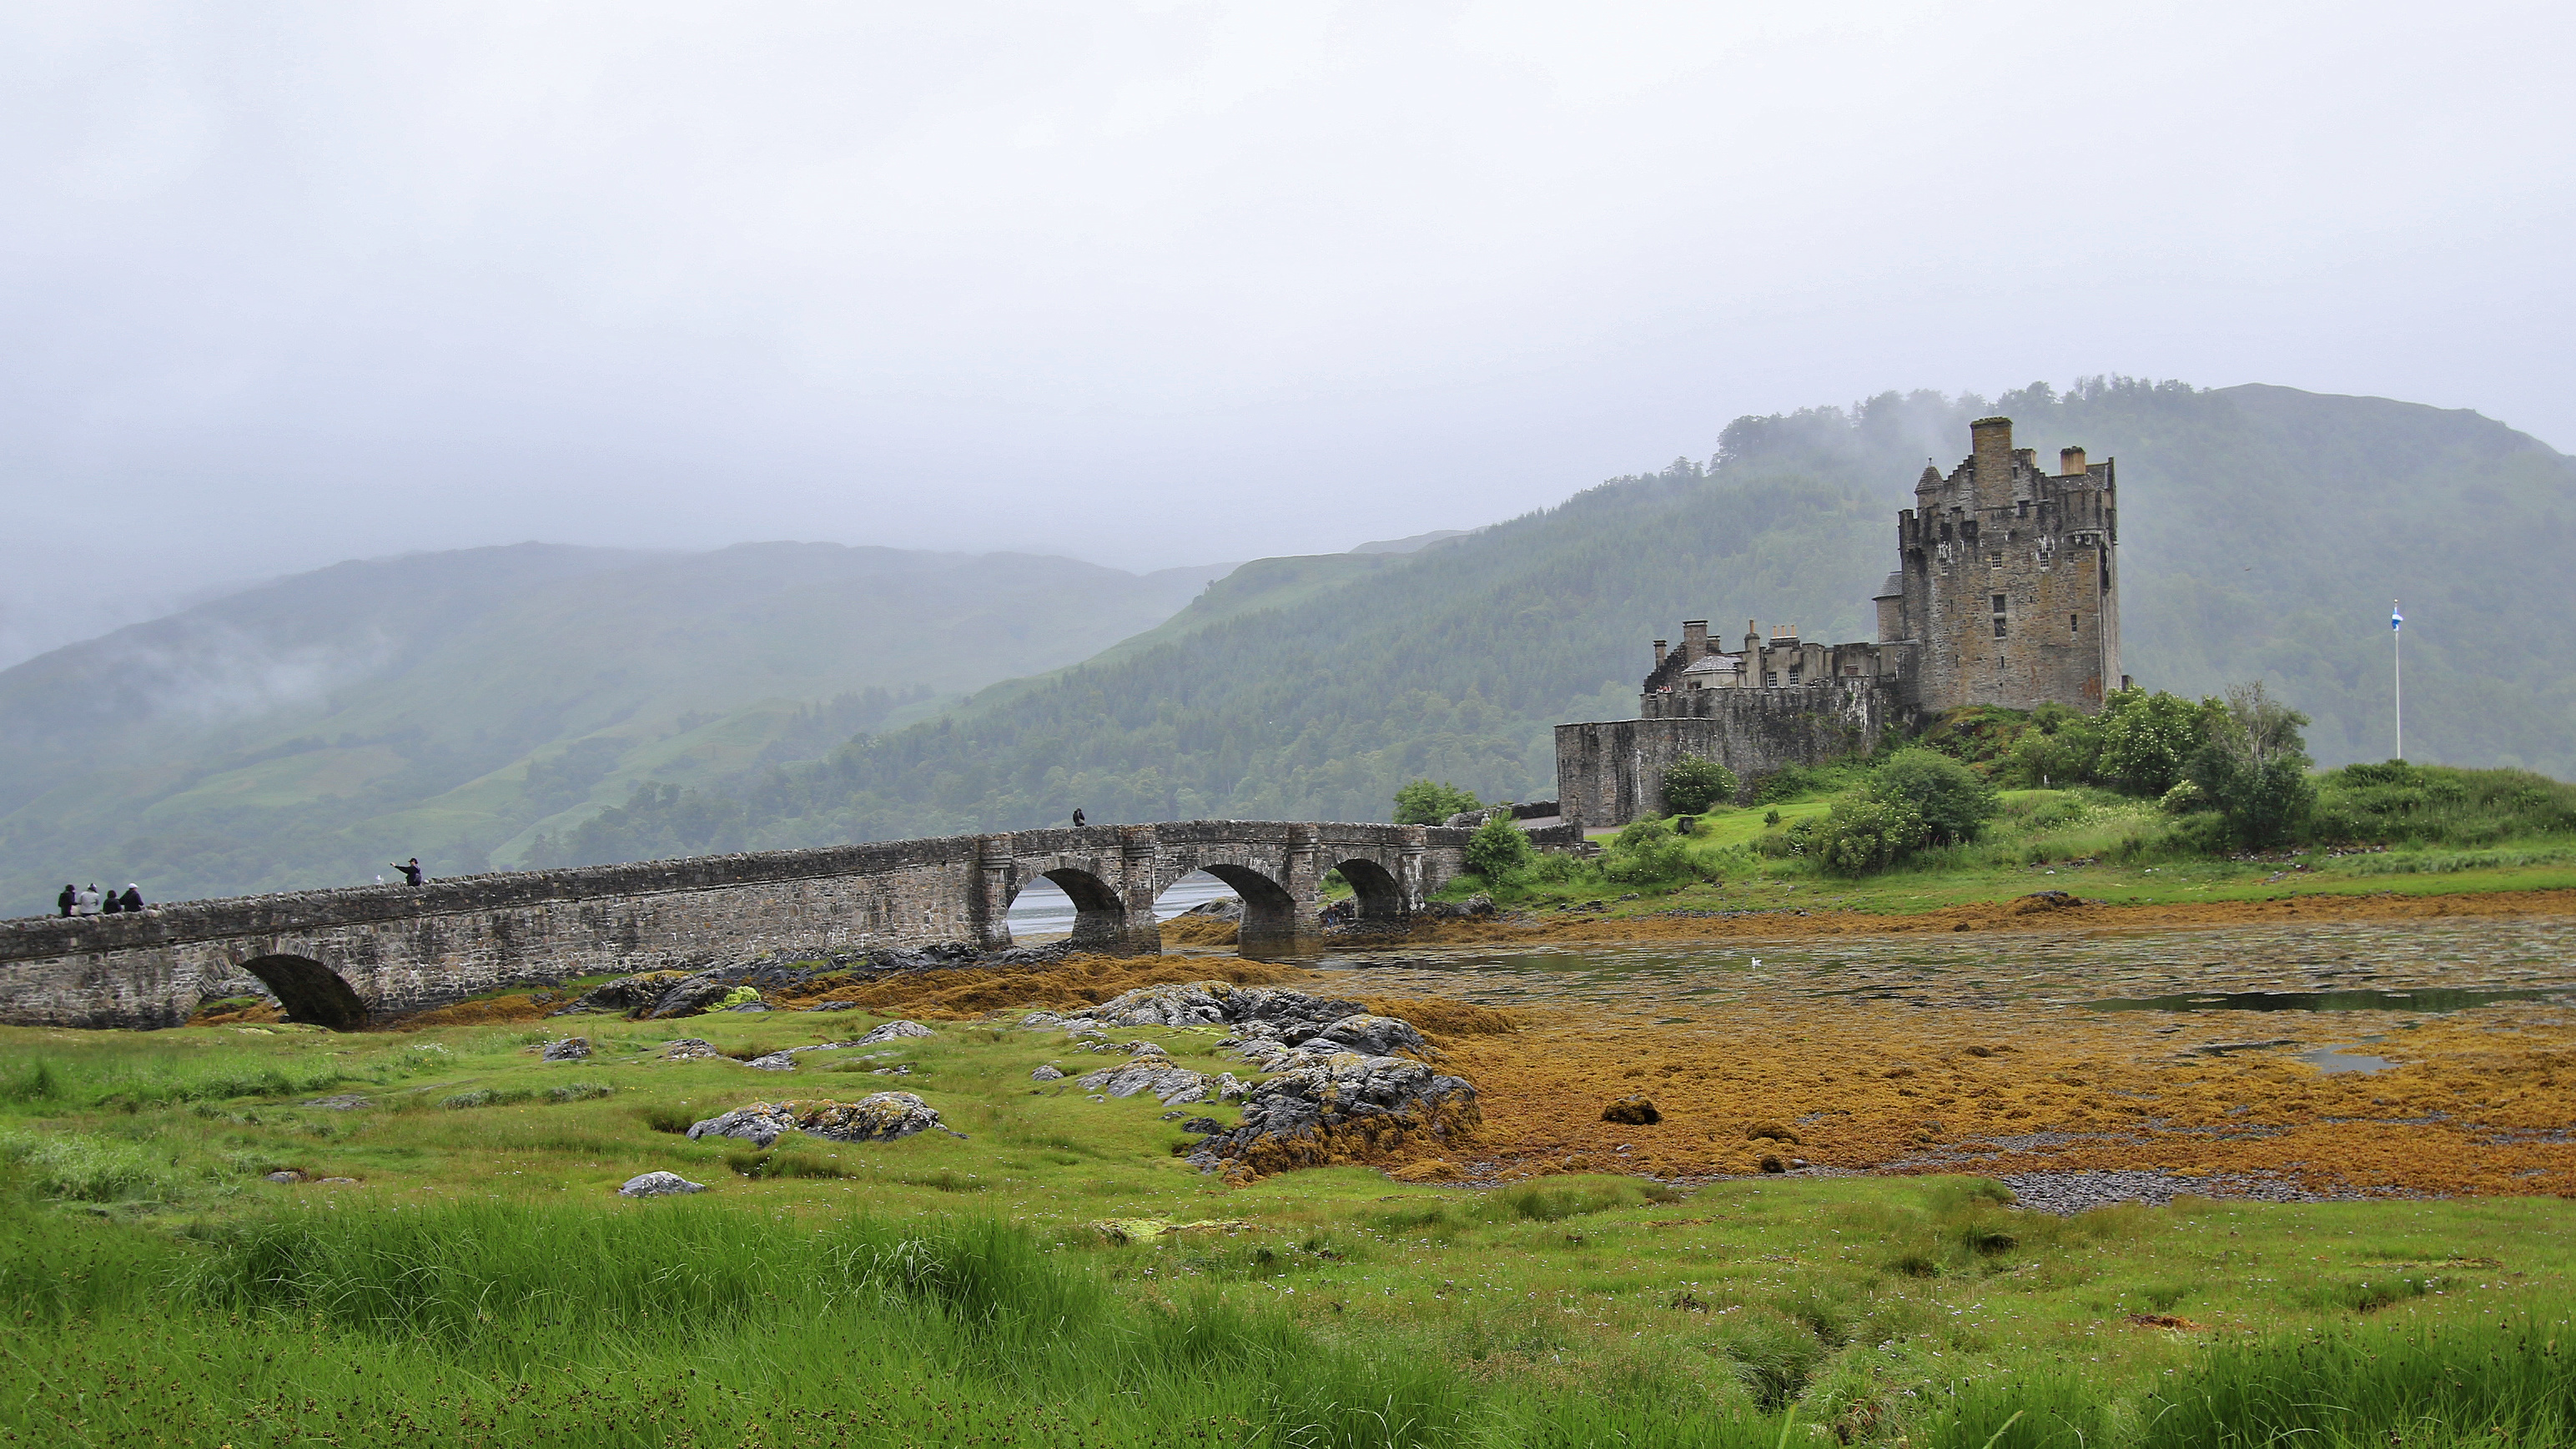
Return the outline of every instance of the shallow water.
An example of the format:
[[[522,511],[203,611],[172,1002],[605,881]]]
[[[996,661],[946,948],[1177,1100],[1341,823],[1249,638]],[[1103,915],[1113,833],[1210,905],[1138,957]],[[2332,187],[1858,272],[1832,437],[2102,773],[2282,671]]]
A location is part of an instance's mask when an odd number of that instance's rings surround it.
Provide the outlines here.
[[[1069,896],[1052,881],[1040,877],[1028,882],[1011,904],[1008,919],[1015,943],[1030,944],[1070,934],[1077,913]],[[1236,898],[1236,892],[1208,873],[1194,871],[1174,883],[1155,902],[1156,921],[1171,919],[1207,901]]]
[[[2382,1014],[2410,1019],[2513,1001],[2576,1004],[2576,919],[2519,917],[2231,927],[2150,933],[2020,931],[1892,938],[1837,937],[1700,947],[1595,945],[1504,950],[1476,947],[1332,952],[1312,963],[1320,970],[1354,975],[1352,990],[1389,995],[1444,995],[1495,1007],[1568,1006],[1671,1023],[1746,1004],[1821,1004],[1834,998],[1926,1007],[2208,1013],[2287,1011]]]

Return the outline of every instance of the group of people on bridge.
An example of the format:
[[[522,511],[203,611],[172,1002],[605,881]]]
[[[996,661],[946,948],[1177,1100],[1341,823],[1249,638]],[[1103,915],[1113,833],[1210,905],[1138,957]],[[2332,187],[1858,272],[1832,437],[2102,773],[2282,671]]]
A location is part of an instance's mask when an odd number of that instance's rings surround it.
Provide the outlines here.
[[[60,915],[66,918],[144,911],[145,905],[137,884],[131,883],[121,892],[102,892],[96,884],[80,887],[66,883],[56,900]]]

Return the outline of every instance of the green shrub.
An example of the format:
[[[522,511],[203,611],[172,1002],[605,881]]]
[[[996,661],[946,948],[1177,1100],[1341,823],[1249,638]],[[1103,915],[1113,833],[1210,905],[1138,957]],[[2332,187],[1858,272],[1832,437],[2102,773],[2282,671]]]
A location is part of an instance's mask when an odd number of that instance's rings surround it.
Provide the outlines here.
[[[1693,755],[1685,755],[1664,770],[1662,780],[1665,808],[1670,813],[1692,815],[1733,800],[1738,784],[1735,774],[1721,764]]]
[[[2100,744],[2092,775],[2100,783],[2133,795],[2160,799],[2182,781],[2191,762],[2207,741],[2211,730],[2224,711],[2213,698],[2195,702],[2167,693],[2128,689],[2109,694],[2098,727]]]
[[[2300,732],[2309,718],[2269,697],[2260,681],[2230,688],[2223,713],[2212,722],[2207,739],[2189,765],[2190,782],[2211,802],[2224,823],[2227,839],[2248,849],[2266,849],[2283,843],[2306,827],[2316,797]]]
[[[2415,843],[2479,846],[2522,837],[2576,833],[2576,787],[2520,770],[2465,770],[2392,761],[2378,764],[2355,764],[2319,777],[2308,837],[2323,842]]]
[[[1465,850],[1466,866],[1489,883],[1498,885],[1506,882],[1532,859],[1535,852],[1527,836],[1509,816],[1499,816],[1489,820],[1475,832]]]
[[[1894,753],[1873,773],[1866,794],[1877,801],[1908,806],[1919,817],[1926,841],[1934,844],[1973,841],[1998,809],[1994,788],[1961,763],[1930,750],[1910,749]]]
[[[1681,880],[1696,874],[1686,842],[1679,836],[1670,820],[1647,818],[1624,827],[1605,850],[1598,867],[1605,879],[1622,884],[1651,885]]]
[[[1929,831],[1920,813],[1908,800],[1850,797],[1836,802],[1823,822],[1807,822],[1803,853],[1811,855],[1824,870],[1841,875],[1858,875],[1887,868],[1905,859],[1925,844]]]
[[[1406,783],[1397,790],[1394,799],[1394,821],[1400,824],[1440,825],[1454,815],[1483,808],[1481,803],[1473,793],[1443,782],[1420,778]]]

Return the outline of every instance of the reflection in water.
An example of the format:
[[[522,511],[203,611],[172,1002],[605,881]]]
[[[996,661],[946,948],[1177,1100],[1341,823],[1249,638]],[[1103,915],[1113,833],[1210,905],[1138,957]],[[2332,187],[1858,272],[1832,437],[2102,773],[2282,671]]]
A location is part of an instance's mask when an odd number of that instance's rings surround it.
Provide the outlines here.
[[[2413,990],[2357,990],[2314,992],[2242,992],[2161,996],[2152,998],[2102,1000],[2085,1003],[2090,1009],[2180,1012],[2211,1010],[2268,1011],[2395,1011],[2442,1013],[2462,1010],[2497,1001],[2546,1000],[2553,994],[2542,990],[2481,990],[2450,988],[2425,988]]]
[[[1028,882],[1011,904],[1008,920],[1014,940],[1024,943],[1031,939],[1065,935],[1072,931],[1076,912],[1069,897],[1053,882],[1042,877]],[[1236,893],[1212,876],[1195,870],[1170,887],[1155,903],[1156,920],[1168,920],[1208,900],[1236,898]]]

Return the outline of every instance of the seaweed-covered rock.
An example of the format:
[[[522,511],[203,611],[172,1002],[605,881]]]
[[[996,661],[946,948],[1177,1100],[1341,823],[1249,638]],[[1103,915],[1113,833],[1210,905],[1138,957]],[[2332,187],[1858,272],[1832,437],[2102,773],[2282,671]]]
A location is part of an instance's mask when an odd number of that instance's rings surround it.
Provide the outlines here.
[[[1077,1079],[1076,1085],[1086,1091],[1121,1099],[1147,1093],[1167,1107],[1203,1101],[1215,1090],[1218,1080],[1201,1073],[1174,1065],[1167,1061],[1148,1058],[1118,1067],[1100,1069]]]
[[[1661,1122],[1662,1114],[1654,1102],[1642,1095],[1631,1095],[1613,1102],[1602,1113],[1602,1121],[1624,1125],[1653,1125]]]
[[[686,977],[677,971],[655,971],[621,977],[593,987],[569,1004],[549,1014],[554,1016],[605,1012],[624,1013],[639,1012],[650,1007]]]
[[[1241,1127],[1210,1137],[1189,1160],[1207,1170],[1232,1167],[1261,1174],[1299,1167],[1375,1160],[1435,1143],[1444,1145],[1472,1133],[1482,1120],[1474,1087],[1463,1078],[1441,1074],[1417,1059],[1339,1052],[1321,1056],[1302,1053],[1277,1075],[1254,1086],[1245,1103]]]
[[[642,1197],[697,1193],[705,1190],[704,1185],[667,1171],[652,1171],[631,1178],[617,1189],[621,1196]]]
[[[912,1038],[929,1038],[936,1035],[931,1028],[909,1020],[894,1020],[879,1025],[848,1046],[871,1046],[894,1040]]]

